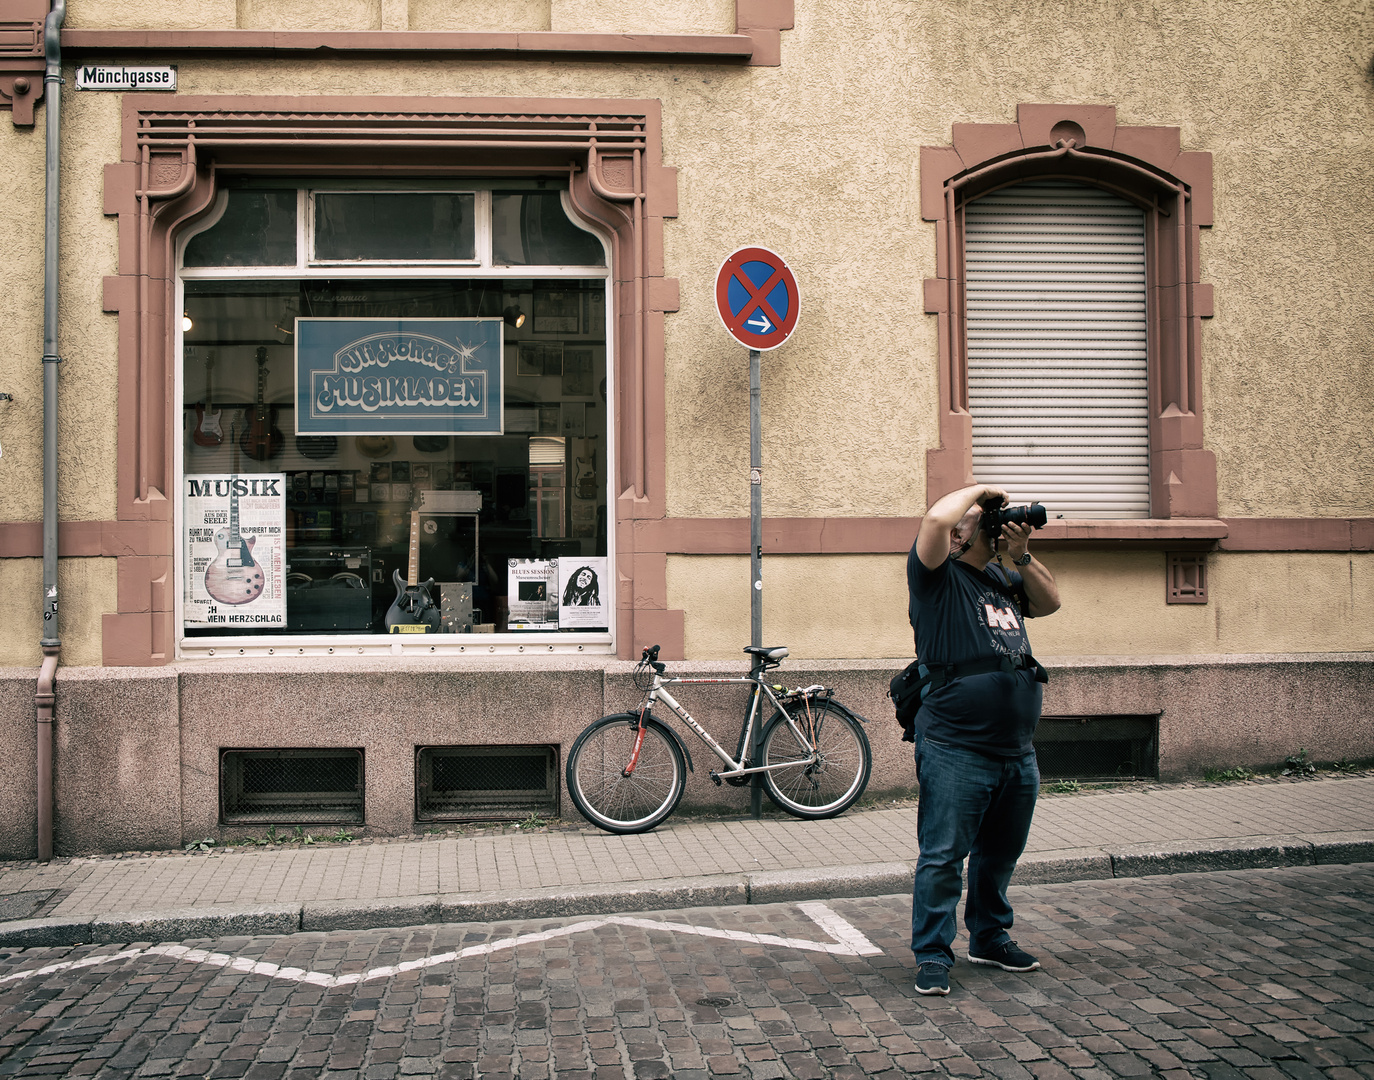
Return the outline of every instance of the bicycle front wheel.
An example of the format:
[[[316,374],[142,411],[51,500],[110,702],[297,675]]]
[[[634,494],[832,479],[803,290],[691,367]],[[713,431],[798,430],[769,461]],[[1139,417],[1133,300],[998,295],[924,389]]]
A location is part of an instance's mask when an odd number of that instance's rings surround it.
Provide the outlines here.
[[[860,722],[845,709],[831,701],[788,704],[787,715],[776,713],[762,734],[760,764],[770,767],[764,774],[765,789],[773,802],[786,812],[800,818],[818,819],[836,816],[855,802],[865,790],[871,771],[871,747]],[[787,722],[790,715],[796,730]]]
[[[672,813],[683,795],[686,765],[674,735],[659,721],[651,717],[645,720],[644,737],[633,770],[627,774],[639,727],[638,715],[626,713],[606,716],[590,724],[575,741],[568,756],[566,771],[567,791],[584,818],[605,831],[622,834],[649,831]]]

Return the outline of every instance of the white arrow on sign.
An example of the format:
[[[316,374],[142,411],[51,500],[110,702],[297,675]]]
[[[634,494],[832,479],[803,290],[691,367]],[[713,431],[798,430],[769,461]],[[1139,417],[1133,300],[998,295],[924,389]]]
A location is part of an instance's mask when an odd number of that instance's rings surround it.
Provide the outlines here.
[[[757,312],[759,323],[751,319],[744,324],[751,327],[759,327],[757,333],[764,334],[769,332],[773,329],[773,325],[762,312]]]

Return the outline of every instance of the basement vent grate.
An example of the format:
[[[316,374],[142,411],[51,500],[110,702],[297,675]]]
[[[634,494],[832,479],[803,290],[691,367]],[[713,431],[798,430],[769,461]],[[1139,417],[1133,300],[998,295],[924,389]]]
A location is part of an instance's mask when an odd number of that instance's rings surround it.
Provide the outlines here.
[[[364,820],[364,776],[362,749],[299,749],[243,750],[223,749],[220,758],[221,823],[226,824],[268,823],[301,824],[361,824]]]
[[[529,817],[532,813],[549,818],[558,814],[557,753],[552,746],[452,746],[416,748],[416,820],[421,821],[498,820]]]
[[[1158,779],[1158,717],[1150,715],[1109,715],[1111,716],[1042,717],[1033,739],[1042,779],[1108,780],[1129,779]]]

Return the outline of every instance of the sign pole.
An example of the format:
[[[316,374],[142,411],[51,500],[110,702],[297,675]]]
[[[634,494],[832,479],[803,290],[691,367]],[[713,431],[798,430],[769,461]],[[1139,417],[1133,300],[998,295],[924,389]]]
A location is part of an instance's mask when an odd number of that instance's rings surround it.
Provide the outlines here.
[[[750,552],[751,646],[762,647],[762,621],[761,392],[760,353],[780,347],[794,331],[800,311],[800,298],[795,275],[780,256],[766,248],[751,246],[740,248],[727,257],[717,272],[715,294],[717,312],[730,335],[749,349],[750,422]],[[763,774],[751,775],[751,814],[756,819],[762,816]],[[765,718],[759,715],[745,752],[750,761],[757,762],[759,728]]]
[[[751,646],[762,647],[762,596],[761,431],[761,352],[751,348],[749,352],[750,422],[750,548]],[[751,815],[755,820],[761,817],[763,788],[762,775],[757,773],[751,777]],[[757,763],[757,751],[759,727],[765,719],[760,714],[751,736],[750,757]]]

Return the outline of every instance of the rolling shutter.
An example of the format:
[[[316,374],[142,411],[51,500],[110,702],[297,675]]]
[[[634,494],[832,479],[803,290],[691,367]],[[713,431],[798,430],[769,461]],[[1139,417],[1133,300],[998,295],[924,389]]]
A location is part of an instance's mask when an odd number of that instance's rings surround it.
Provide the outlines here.
[[[1137,206],[1097,188],[1059,181],[1021,183],[969,203],[964,212],[969,403],[973,428],[973,474],[980,481],[1007,487],[1014,503],[1044,502],[1051,518],[1146,518],[1149,514],[1148,418],[1144,214]]]

